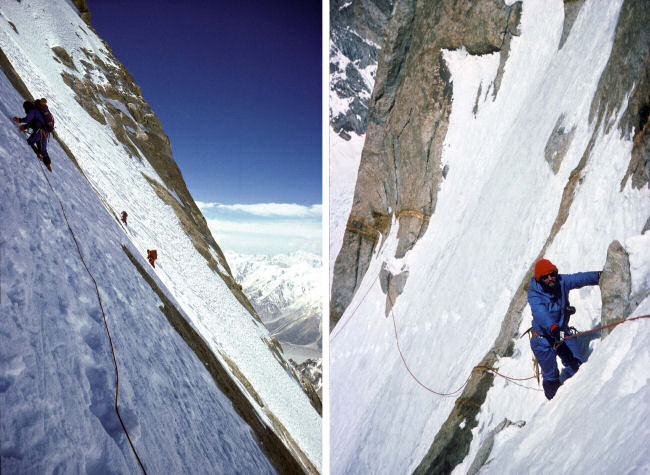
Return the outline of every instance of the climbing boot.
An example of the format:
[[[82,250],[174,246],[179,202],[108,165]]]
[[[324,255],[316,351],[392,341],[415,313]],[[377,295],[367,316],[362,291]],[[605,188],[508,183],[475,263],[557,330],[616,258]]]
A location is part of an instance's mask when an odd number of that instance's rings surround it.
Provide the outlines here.
[[[543,387],[545,395],[548,400],[551,400],[555,395],[557,391],[561,384],[559,381],[552,381],[544,380],[543,383]]]

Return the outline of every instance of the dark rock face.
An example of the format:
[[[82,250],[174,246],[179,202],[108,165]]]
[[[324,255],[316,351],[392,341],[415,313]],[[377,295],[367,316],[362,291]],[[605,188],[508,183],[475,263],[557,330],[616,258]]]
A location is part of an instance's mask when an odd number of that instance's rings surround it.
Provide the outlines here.
[[[566,40],[569,35],[574,22],[581,8],[584,3],[584,0],[564,0],[564,20],[562,36],[560,42],[559,50],[560,48],[561,50]]]
[[[338,97],[350,101],[347,112],[331,117],[331,126],[340,136],[349,140],[349,132],[354,132],[360,135],[365,133],[368,102],[371,91],[364,79],[361,71],[377,64],[379,49],[382,42],[385,26],[392,10],[393,0],[333,0],[330,4],[331,40],[330,57],[334,58],[339,54],[350,60],[348,64],[340,64],[336,61],[330,62],[330,75],[332,79],[332,88]]]
[[[620,125],[622,135],[634,137],[632,156],[627,172],[621,183],[622,190],[631,177],[632,187],[638,189],[648,186],[650,179],[650,129],[647,124],[650,111],[650,27],[650,9],[645,1],[626,0],[621,9],[610,59],[601,77],[596,95],[592,103],[590,120],[597,120],[599,124],[603,123],[609,128],[627,94],[631,91]]]
[[[497,0],[484,0],[475,2],[451,1],[417,3],[413,0],[404,0],[396,3],[386,34],[379,59],[375,87],[369,105],[367,134],[358,175],[352,211],[347,225],[342,248],[335,263],[329,320],[335,324],[351,300],[366,270],[379,236],[387,236],[394,215],[398,222],[398,245],[396,257],[402,257],[426,231],[430,217],[435,209],[438,188],[443,176],[440,160],[451,108],[452,90],[449,73],[442,55],[442,49],[453,50],[463,47],[471,54],[493,53],[509,47],[508,33],[516,30],[521,4],[517,3],[510,7]]]
[[[86,0],[72,0],[72,2],[77,9],[79,10],[79,14],[82,19],[88,26],[92,27],[91,14],[89,10],[87,5]]]

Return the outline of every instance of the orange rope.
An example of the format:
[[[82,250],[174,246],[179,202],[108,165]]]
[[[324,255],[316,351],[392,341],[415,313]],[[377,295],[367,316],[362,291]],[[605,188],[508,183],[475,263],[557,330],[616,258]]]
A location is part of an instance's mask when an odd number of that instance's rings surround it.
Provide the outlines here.
[[[118,406],[119,384],[119,374],[117,362],[112,339],[107,322],[97,282],[88,267],[85,261],[78,242],[69,222],[61,200],[55,191],[41,164],[41,170],[47,182],[58,201],[68,228],[72,236],[81,259],[82,263],[91,279],[95,287],[99,303],[111,349],[113,362],[115,370],[115,394],[114,405],[115,411],[125,433],[131,448],[135,456],[140,467],[145,475],[147,473],[141,460],[136,450],[120,414]]]
[[[391,314],[394,326],[395,338],[399,354],[406,369],[413,379],[422,387],[426,390],[436,395],[446,397],[454,396],[462,390],[467,384],[471,378],[471,374],[459,388],[451,392],[445,393],[439,392],[432,389],[420,381],[410,369],[402,352],[400,347],[395,317],[393,309],[394,305],[389,292],[386,293],[391,305]],[[479,370],[488,371],[509,381],[524,381],[537,378],[534,376],[523,378],[516,378],[504,375],[500,373],[495,369],[487,366],[478,365],[473,368],[473,370]],[[538,391],[538,389],[520,385],[521,386],[528,389]]]

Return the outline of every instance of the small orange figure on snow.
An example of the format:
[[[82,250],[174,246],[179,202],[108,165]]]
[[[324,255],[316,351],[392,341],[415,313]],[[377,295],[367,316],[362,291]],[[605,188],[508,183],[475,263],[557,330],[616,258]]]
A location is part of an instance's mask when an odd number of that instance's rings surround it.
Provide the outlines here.
[[[155,261],[157,258],[157,252],[154,248],[154,250],[147,250],[147,258],[152,266],[153,267],[155,268]]]
[[[128,215],[126,211],[122,211],[121,216],[121,221],[125,224],[123,225],[127,225],[127,219]]]

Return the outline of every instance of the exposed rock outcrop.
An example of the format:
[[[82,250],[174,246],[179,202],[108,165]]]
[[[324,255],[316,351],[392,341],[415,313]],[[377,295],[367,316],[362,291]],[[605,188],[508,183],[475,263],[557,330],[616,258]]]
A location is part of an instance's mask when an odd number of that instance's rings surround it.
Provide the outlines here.
[[[72,2],[79,11],[79,15],[84,22],[90,27],[92,27],[91,14],[89,10],[87,5],[86,0],[72,0]]]
[[[474,475],[478,473],[483,465],[487,462],[494,443],[495,436],[502,431],[507,428],[514,425],[515,427],[520,428],[525,425],[525,421],[521,421],[513,422],[505,418],[504,420],[488,433],[479,450],[475,458],[467,472],[467,475]]]
[[[630,311],[629,304],[631,289],[631,281],[629,256],[625,249],[618,241],[614,241],[610,245],[607,252],[607,259],[600,280],[600,284],[602,304],[601,324],[606,325],[623,319],[628,316]],[[611,328],[601,330],[601,337],[603,338],[613,330]]]
[[[647,266],[647,262],[640,262],[643,258],[643,253],[635,254],[635,249],[647,247],[650,237],[647,233],[630,239],[631,249],[627,248],[617,241],[613,241],[608,248],[607,259],[601,275],[600,282],[602,305],[602,316],[601,324],[605,325],[628,319],[642,301],[650,295],[650,282],[646,271],[645,275],[641,273],[636,275],[636,283],[633,279],[632,268],[642,269]],[[601,330],[601,339],[613,331],[615,327]]]
[[[330,74],[333,90],[339,99],[349,102],[346,112],[332,114],[331,125],[340,136],[349,140],[349,133],[353,132],[360,135],[365,133],[368,103],[371,92],[367,76],[372,74],[378,59],[379,49],[383,39],[385,27],[393,6],[393,0],[335,0],[330,3],[331,40],[330,51]]]
[[[409,274],[408,270],[395,274],[388,270],[385,264],[383,265],[379,278],[382,290],[386,295],[385,317],[388,317],[398,297],[404,289]]]
[[[650,27],[650,10],[647,3],[631,0],[626,0],[621,9],[613,46],[609,61],[601,77],[597,92],[592,103],[590,118],[611,127],[627,96],[630,92],[620,125],[621,134],[634,139],[631,160],[627,172],[621,182],[621,191],[630,179],[633,188],[638,189],[648,186],[650,179],[650,129],[647,124],[650,111]]]
[[[353,205],[341,251],[336,260],[330,306],[330,321],[335,324],[351,300],[366,270],[373,251],[381,236],[386,236],[391,226],[391,219],[396,217],[399,241],[396,256],[402,257],[426,231],[430,217],[435,209],[438,188],[442,178],[441,153],[451,111],[452,89],[450,76],[441,51],[464,48],[471,54],[493,53],[508,47],[507,36],[517,27],[521,3],[508,6],[498,0],[483,0],[476,2],[429,2],[417,3],[413,0],[402,0],[395,5],[380,54],[374,90],[369,104],[368,129],[357,180]]]

